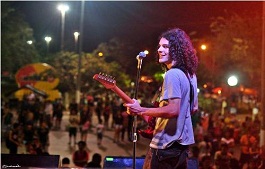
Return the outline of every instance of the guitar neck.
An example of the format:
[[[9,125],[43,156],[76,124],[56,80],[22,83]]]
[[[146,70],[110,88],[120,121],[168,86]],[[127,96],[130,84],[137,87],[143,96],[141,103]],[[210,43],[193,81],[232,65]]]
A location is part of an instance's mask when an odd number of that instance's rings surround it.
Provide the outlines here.
[[[115,92],[125,103],[133,103],[135,102],[118,87],[116,86],[110,89]]]

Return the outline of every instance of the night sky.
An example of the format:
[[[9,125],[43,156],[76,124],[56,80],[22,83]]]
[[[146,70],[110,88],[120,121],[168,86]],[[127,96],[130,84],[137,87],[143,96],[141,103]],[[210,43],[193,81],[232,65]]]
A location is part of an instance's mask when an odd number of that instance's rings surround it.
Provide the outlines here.
[[[223,16],[225,11],[240,13],[262,13],[262,1],[254,1],[231,2],[223,1],[219,2],[213,1],[197,1],[193,2],[189,1],[181,1],[177,2],[169,1],[147,1],[143,2],[139,1],[85,1],[84,27],[83,48],[84,52],[91,52],[102,42],[107,42],[114,37],[120,37],[138,41],[140,50],[144,49],[156,44],[157,37],[160,33],[168,28],[174,27],[178,27],[188,32],[196,31],[198,36],[202,37],[209,34],[210,17]],[[73,46],[74,42],[73,31],[79,31],[81,1],[22,1],[17,2],[13,1],[11,5],[24,14],[26,22],[33,28],[35,41],[44,41],[44,38],[47,34],[53,38],[50,47],[56,50],[60,45],[61,21],[61,14],[57,7],[58,4],[63,3],[69,5],[70,10],[66,12],[65,21],[65,46]]]

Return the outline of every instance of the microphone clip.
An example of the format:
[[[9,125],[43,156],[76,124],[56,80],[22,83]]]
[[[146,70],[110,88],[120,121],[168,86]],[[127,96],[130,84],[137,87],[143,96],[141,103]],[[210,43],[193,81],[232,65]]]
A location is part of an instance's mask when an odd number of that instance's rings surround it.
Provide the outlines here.
[[[136,57],[137,60],[142,59],[146,57],[146,53],[142,51],[142,52],[139,53]]]

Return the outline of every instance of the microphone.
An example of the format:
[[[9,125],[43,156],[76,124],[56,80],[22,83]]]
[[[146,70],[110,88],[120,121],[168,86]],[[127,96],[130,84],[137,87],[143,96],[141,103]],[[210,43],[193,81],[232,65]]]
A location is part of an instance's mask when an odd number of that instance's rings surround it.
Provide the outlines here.
[[[137,65],[138,70],[141,69],[142,61],[142,59],[146,57],[146,53],[142,51],[142,52],[139,53],[136,57],[136,58],[138,61],[138,67]]]
[[[142,51],[137,55],[136,59],[142,59],[146,57],[146,53]]]

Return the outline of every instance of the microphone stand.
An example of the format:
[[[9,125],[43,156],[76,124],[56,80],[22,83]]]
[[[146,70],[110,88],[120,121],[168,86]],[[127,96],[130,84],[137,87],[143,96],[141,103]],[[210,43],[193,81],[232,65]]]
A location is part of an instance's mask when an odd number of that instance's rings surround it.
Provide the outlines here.
[[[133,121],[133,169],[136,169],[136,150],[137,134],[137,117],[135,114]],[[142,60],[143,58],[138,55],[136,58],[138,60],[137,71],[136,85],[135,86],[134,98],[137,99],[138,95],[138,91],[140,79],[140,74],[141,70]]]

